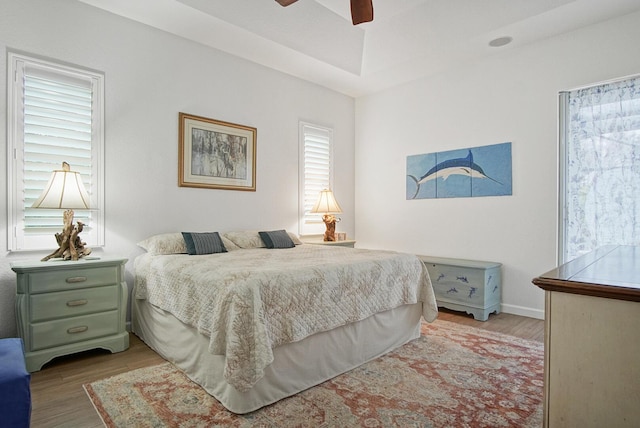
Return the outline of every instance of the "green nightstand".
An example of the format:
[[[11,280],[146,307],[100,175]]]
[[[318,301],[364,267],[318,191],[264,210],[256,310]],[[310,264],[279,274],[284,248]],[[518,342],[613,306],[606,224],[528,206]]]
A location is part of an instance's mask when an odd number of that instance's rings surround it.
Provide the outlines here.
[[[30,372],[38,371],[46,363],[56,357],[95,348],[101,348],[116,352],[125,351],[129,345],[129,335],[125,328],[125,321],[128,291],[124,277],[124,265],[128,259],[108,259],[82,260],[76,261],[53,261],[10,264],[17,275],[16,315],[19,335],[24,340],[26,368]]]

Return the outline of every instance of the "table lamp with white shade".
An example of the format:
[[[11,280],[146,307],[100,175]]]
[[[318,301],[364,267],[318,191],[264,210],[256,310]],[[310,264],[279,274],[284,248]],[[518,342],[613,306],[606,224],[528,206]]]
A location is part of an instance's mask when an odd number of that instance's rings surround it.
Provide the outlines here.
[[[322,213],[323,217],[322,218],[326,226],[326,230],[324,234],[324,241],[335,241],[335,225],[340,219],[337,218],[332,214],[343,213],[331,190],[325,189],[321,191],[318,200],[310,212],[313,213]]]
[[[62,169],[53,171],[48,183],[39,198],[32,204],[32,208],[64,209],[63,218],[63,232],[54,234],[59,248],[41,260],[45,261],[53,258],[61,258],[65,260],[77,260],[91,253],[91,249],[80,239],[79,234],[83,229],[84,224],[78,220],[77,225],[73,225],[74,209],[90,209],[90,199],[79,173],[71,170],[68,162],[63,162]]]

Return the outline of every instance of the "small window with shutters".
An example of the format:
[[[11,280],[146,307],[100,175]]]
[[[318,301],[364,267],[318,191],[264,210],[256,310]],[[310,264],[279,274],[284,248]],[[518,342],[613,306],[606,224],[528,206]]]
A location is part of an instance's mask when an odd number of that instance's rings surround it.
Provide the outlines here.
[[[90,197],[90,210],[74,210],[76,219],[85,223],[81,238],[90,246],[104,246],[103,139],[104,74],[13,52],[8,53],[8,122],[8,206],[9,210],[8,227],[8,249],[12,251],[52,249],[56,247],[54,234],[63,230],[63,210],[36,209],[30,207],[45,188],[53,170],[61,168],[63,162],[69,163],[72,170],[80,173]]]
[[[331,128],[300,121],[299,130],[300,147],[299,196],[300,205],[299,210],[299,235],[323,234],[326,229],[321,214],[314,214],[310,212],[317,201],[321,191],[325,189],[332,189],[333,167],[332,145],[333,141],[333,132]]]

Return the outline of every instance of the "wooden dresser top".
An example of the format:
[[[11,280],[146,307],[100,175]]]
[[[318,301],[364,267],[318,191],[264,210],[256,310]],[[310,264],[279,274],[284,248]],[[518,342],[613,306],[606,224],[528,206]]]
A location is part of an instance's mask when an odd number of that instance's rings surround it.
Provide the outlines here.
[[[547,291],[555,291],[640,302],[640,247],[630,246],[605,246],[571,261],[533,279],[534,284]]]

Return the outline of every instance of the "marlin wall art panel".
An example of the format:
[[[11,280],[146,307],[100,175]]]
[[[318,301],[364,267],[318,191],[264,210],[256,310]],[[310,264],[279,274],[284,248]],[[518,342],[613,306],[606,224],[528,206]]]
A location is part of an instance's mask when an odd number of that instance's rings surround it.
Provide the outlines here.
[[[407,156],[406,196],[407,200],[414,199],[493,196],[512,195],[512,167],[511,142],[499,144],[427,154]]]

